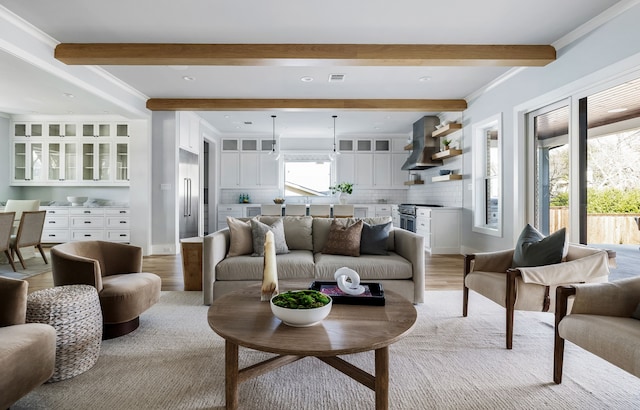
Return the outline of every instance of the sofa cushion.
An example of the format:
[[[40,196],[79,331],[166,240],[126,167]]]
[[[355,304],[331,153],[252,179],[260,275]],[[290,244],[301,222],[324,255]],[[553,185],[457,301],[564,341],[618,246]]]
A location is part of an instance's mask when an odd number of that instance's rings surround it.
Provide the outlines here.
[[[360,256],[360,248],[361,234],[363,225],[363,221],[359,221],[350,226],[345,226],[334,220],[331,225],[328,238],[322,251],[323,253],[330,254],[356,256]]]
[[[325,245],[328,238],[329,233],[333,218],[313,218],[312,225],[313,253],[321,252]],[[336,221],[346,226],[347,218],[342,218]]]
[[[229,228],[230,239],[229,250],[227,256],[236,256],[250,254],[253,252],[253,241],[252,230],[250,221],[244,221],[231,217],[227,217],[227,224]]]
[[[387,255],[387,247],[389,234],[391,227],[391,221],[385,223],[376,225],[371,225],[365,222],[363,225],[360,244],[360,254]]]
[[[315,279],[320,280],[335,280],[333,276],[336,270],[342,267],[347,267],[356,271],[359,275],[362,281],[371,281],[395,279],[411,279],[413,276],[413,267],[410,262],[394,252],[389,252],[388,255],[362,255],[358,257],[317,253],[314,255],[315,263]]]
[[[226,258],[217,265],[215,274],[217,280],[262,280],[264,259],[244,255],[235,257]],[[313,255],[310,251],[298,250],[293,250],[286,254],[280,254],[276,256],[277,272],[277,276],[279,280],[292,279],[309,279],[313,278],[314,272],[314,262]]]
[[[512,267],[525,267],[549,265],[559,263],[562,261],[565,244],[566,229],[563,228],[546,237],[528,223],[521,233],[517,241],[514,251]]]
[[[312,224],[313,218],[309,216],[285,216],[282,218],[275,216],[260,216],[259,220],[264,223],[270,225],[278,219],[282,219],[284,227],[284,231],[286,243],[289,250],[313,250]]]
[[[268,231],[273,232],[274,238],[275,250],[276,254],[283,254],[289,252],[285,238],[284,228],[282,219],[279,219],[269,225],[261,222],[253,218],[250,222],[251,223],[253,242],[253,252],[252,256],[264,256],[264,248],[265,236]]]

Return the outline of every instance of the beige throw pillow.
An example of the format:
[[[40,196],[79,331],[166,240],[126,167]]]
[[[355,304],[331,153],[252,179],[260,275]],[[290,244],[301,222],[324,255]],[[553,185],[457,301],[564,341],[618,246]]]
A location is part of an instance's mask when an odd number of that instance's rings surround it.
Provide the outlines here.
[[[231,217],[227,217],[227,223],[230,233],[230,245],[227,257],[246,255],[253,253],[253,247],[252,230],[250,221],[244,221]]]
[[[321,253],[352,256],[360,256],[360,243],[363,226],[363,221],[361,220],[347,227],[334,220],[331,225],[328,238]]]

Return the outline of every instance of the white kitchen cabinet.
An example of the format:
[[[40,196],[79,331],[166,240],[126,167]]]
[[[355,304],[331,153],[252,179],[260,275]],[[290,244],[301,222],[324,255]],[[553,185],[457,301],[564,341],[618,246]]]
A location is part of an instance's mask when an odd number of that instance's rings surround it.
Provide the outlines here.
[[[242,187],[243,189],[260,188],[277,188],[278,184],[279,167],[279,163],[273,156],[268,154],[271,146],[271,141],[256,139],[223,139],[220,164],[221,188],[235,188]]]
[[[12,145],[13,170],[12,181],[16,183],[25,183],[29,184],[42,183],[45,179],[46,175],[44,161],[45,163],[44,152],[44,143],[40,142],[34,142],[26,141],[24,142],[14,142]]]
[[[112,169],[111,160],[111,152],[112,144],[108,142],[91,142],[91,143],[82,143],[81,159],[82,167],[81,180],[85,182],[97,182],[102,181],[106,182],[112,179],[111,173]]]
[[[200,122],[199,117],[191,113],[185,112],[178,112],[179,130],[179,147],[193,153],[199,154],[200,148]]]
[[[217,231],[228,227],[226,220],[227,217],[239,218],[243,217],[244,211],[244,206],[240,204],[236,205],[218,205],[217,222]]]
[[[85,138],[92,138],[90,137],[99,138],[112,138],[112,124],[108,122],[101,122],[99,123],[84,123],[81,125],[82,137]]]
[[[68,121],[46,123],[38,122],[13,122],[11,166],[11,185],[55,185],[73,185],[77,186],[106,185],[125,186],[129,184],[129,127],[127,123],[115,122],[77,123]]]
[[[73,142],[66,143],[56,142],[49,142],[47,145],[47,181],[69,181],[73,182],[78,180],[78,159],[77,144]]]
[[[116,242],[130,242],[130,210],[126,208],[96,208],[74,207],[42,207],[47,211],[42,236],[42,243],[61,243],[71,241],[94,240],[106,240]]]
[[[460,209],[438,208],[424,208],[418,207],[416,211],[416,233],[423,236],[425,249],[432,254],[460,254],[460,240],[459,236],[460,226]]]
[[[394,227],[399,228],[400,228],[400,216],[398,206],[398,205],[393,204],[395,205],[391,205],[391,209],[392,223]]]
[[[373,164],[374,166],[373,157],[371,154],[354,154],[354,163],[355,167],[354,186],[356,188],[369,188],[373,187]]]
[[[45,127],[43,122],[15,122],[13,126],[13,132],[14,137],[22,137],[26,138],[37,137],[43,137],[44,133]]]
[[[336,183],[347,182],[355,182],[355,154],[351,153],[346,153],[342,152],[336,159]]]
[[[375,212],[375,216],[378,217],[383,217],[392,216],[392,212],[391,205],[383,204],[385,205],[376,205],[374,206]]]
[[[391,169],[392,159],[388,153],[384,154],[377,154],[377,153],[373,155],[373,186],[376,188],[387,188],[391,186],[392,180],[392,167]]]

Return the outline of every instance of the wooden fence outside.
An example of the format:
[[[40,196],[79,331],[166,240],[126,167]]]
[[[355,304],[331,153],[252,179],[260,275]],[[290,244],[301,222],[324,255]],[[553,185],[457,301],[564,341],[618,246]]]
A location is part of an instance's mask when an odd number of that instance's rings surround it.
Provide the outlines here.
[[[587,244],[640,244],[640,230],[633,217],[640,217],[640,214],[587,214]],[[551,207],[550,212],[550,232],[554,232],[563,227],[568,227],[569,221],[569,215],[568,208],[564,207]]]

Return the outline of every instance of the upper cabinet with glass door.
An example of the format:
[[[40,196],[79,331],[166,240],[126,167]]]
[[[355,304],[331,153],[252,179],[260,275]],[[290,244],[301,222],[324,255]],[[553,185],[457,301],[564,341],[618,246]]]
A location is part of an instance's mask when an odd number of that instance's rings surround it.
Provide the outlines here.
[[[77,122],[60,120],[62,121],[17,121],[12,124],[12,168],[11,185],[129,185],[129,124],[122,122]]]

